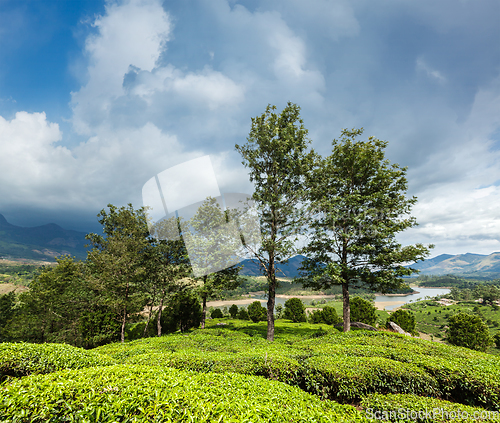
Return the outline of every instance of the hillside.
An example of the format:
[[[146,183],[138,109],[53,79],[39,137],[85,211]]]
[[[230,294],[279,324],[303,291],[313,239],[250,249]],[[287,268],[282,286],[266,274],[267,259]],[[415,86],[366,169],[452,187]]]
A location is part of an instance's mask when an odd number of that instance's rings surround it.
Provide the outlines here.
[[[211,321],[208,329],[143,339],[123,344],[110,344],[88,351],[61,344],[0,344],[0,379],[4,380],[0,400],[0,421],[25,421],[150,422],[211,421],[230,422],[250,421],[255,422],[365,422],[377,420],[375,412],[408,409],[416,413],[426,409],[469,416],[473,420],[488,422],[499,421],[500,393],[500,359],[495,356],[391,333],[357,331],[344,334],[324,325],[296,324],[281,320],[277,321],[275,343],[265,341],[266,324],[223,319]],[[400,414],[388,421],[406,421],[445,422],[444,416],[437,414],[426,420],[402,419]]]
[[[54,257],[66,254],[72,255],[80,259],[85,259],[86,255],[85,242],[85,233],[64,229],[53,223],[35,227],[22,227],[13,225],[7,222],[4,216],[0,214],[0,257],[19,258],[54,261]]]
[[[301,266],[302,262],[306,257],[301,255],[297,255],[289,259],[287,264],[277,263],[276,266],[276,277],[286,277],[293,278],[299,276],[298,268]],[[259,261],[255,259],[247,259],[240,263],[244,266],[240,274],[248,276],[261,276],[265,274],[261,271]]]
[[[500,277],[500,252],[495,252],[489,255],[474,254],[470,253],[454,255],[443,254],[434,258],[430,259],[411,265],[411,267],[420,270],[420,274],[429,275],[444,275],[449,274],[474,276],[475,275],[488,275],[492,277]]]

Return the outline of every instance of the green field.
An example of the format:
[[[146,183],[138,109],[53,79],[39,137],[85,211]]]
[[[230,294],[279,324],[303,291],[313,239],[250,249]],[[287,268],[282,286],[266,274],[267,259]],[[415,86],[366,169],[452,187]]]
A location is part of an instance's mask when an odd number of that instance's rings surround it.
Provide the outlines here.
[[[448,412],[484,413],[500,409],[500,358],[466,349],[385,332],[353,331],[345,334],[325,325],[315,325],[278,320],[276,324],[276,341],[270,344],[265,338],[266,324],[224,319],[210,321],[207,329],[137,340],[123,344],[110,344],[88,351],[61,344],[0,344],[0,371],[2,395],[0,399],[0,422],[213,422],[338,422],[370,421],[369,410],[396,410],[402,406],[418,412],[427,408],[439,408]],[[415,421],[447,421],[437,415],[430,420]],[[497,416],[482,421],[500,421]]]

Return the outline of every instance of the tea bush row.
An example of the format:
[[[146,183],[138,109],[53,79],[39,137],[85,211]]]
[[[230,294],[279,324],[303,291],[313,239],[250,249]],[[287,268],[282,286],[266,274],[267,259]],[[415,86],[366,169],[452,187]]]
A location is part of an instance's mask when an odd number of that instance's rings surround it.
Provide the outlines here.
[[[295,387],[258,377],[227,373],[220,374],[191,372],[168,368],[146,366],[117,365],[108,367],[61,371],[46,375],[35,375],[22,378],[1,386],[0,407],[0,422],[14,422],[51,423],[68,421],[84,423],[180,422],[368,422],[362,413],[350,406],[322,400]]]
[[[429,393],[463,403],[496,409],[500,409],[500,361],[497,357],[469,350],[412,338],[390,333],[357,331],[345,334],[333,331],[328,335],[291,342],[285,338],[270,344],[261,337],[251,337],[241,332],[227,329],[196,331],[188,335],[173,335],[156,339],[137,341],[122,346],[114,345],[98,348],[103,353],[109,353],[114,359],[125,362],[161,365],[207,372],[224,372],[228,371],[263,376],[299,386],[308,391],[332,399],[348,402],[358,400],[361,396],[371,392],[388,393]]]
[[[94,366],[107,366],[116,362],[108,356],[100,354],[94,351],[90,351],[64,344],[41,344],[19,343],[0,343],[0,381],[13,377],[21,377],[31,374],[44,373],[48,373],[64,369],[76,369]]]

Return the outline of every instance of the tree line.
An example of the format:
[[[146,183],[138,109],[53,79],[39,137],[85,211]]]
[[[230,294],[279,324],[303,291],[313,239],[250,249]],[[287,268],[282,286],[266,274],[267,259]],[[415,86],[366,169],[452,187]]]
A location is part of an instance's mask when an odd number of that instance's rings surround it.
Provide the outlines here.
[[[351,328],[349,289],[356,287],[371,291],[386,292],[404,287],[402,278],[417,271],[404,265],[426,258],[432,245],[401,246],[395,238],[398,233],[417,224],[409,212],[417,200],[406,196],[407,187],[406,168],[389,162],[385,157],[387,142],[371,137],[364,141],[358,140],[364,129],[342,130],[340,140],[333,140],[331,155],[323,158],[312,149],[297,105],[289,102],[280,114],[274,106],[268,106],[263,114],[252,119],[251,129],[245,145],[235,145],[255,187],[251,199],[257,208],[261,238],[241,240],[247,254],[259,260],[263,276],[267,277],[267,340],[274,340],[274,314],[276,289],[280,286],[276,276],[276,263],[284,263],[299,252],[309,258],[302,265],[300,281],[307,287],[321,290],[342,287],[344,332]],[[156,319],[157,334],[161,334],[161,323],[165,305],[174,297],[196,292],[202,300],[202,323],[206,314],[206,300],[222,289],[232,289],[238,286],[238,266],[224,266],[224,258],[233,247],[226,236],[208,236],[207,226],[221,227],[232,218],[242,227],[253,223],[222,209],[214,199],[208,198],[187,226],[176,217],[160,221],[148,231],[147,210],[110,205],[98,215],[104,235],[88,234],[91,248],[85,263],[75,262],[70,258],[60,258],[55,268],[43,270],[33,281],[28,292],[20,296],[20,305],[9,326],[11,336],[41,342],[53,340],[88,346],[109,342],[116,332],[123,343],[127,321],[146,307],[148,311],[145,333],[149,331],[152,318]],[[194,276],[191,261],[198,245],[202,245],[197,266],[203,267],[204,251],[211,250],[210,263],[216,260],[220,271]],[[189,257],[186,248],[187,242],[194,246]],[[182,236],[154,236],[176,232]],[[227,254],[215,254],[223,249]]]

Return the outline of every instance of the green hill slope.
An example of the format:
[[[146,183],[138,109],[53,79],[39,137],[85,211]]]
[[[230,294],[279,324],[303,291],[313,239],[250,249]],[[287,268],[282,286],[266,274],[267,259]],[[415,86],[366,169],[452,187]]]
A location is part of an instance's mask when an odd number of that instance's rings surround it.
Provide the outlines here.
[[[315,325],[277,321],[275,343],[265,341],[265,324],[225,320],[226,326],[216,326],[214,320],[208,329],[139,340],[123,344],[110,344],[88,352],[93,356],[83,360],[84,350],[74,348],[73,364],[69,365],[70,347],[64,346],[64,354],[51,353],[51,365],[36,373],[49,373],[10,378],[1,385],[0,421],[162,422],[166,421],[277,422],[286,421],[301,422],[374,421],[380,417],[376,412],[393,412],[388,421],[400,421],[396,411],[402,407],[417,413],[426,409],[440,409],[442,413],[412,421],[446,421],[451,413],[470,416],[481,416],[482,421],[499,421],[500,395],[500,359],[495,356],[391,333],[357,331],[344,334],[331,329],[326,335]],[[16,361],[29,362],[33,353],[15,352],[9,366],[16,367]],[[48,348],[41,345],[32,348]],[[357,409],[348,404],[357,404]]]

